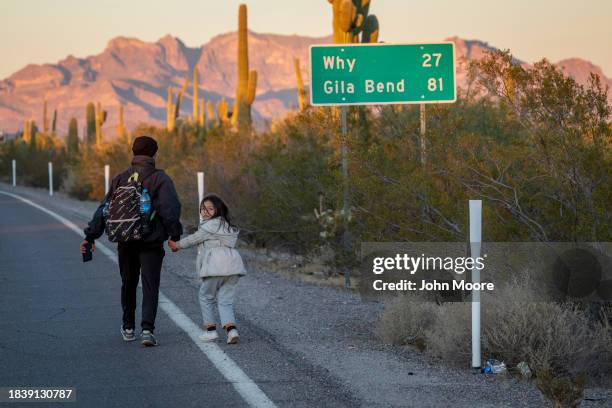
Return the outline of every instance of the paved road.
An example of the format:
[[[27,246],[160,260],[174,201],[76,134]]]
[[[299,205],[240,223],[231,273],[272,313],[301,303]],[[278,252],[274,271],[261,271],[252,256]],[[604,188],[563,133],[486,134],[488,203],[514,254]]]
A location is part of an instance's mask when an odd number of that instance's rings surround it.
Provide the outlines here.
[[[77,251],[81,237],[51,215],[2,193],[11,192],[31,200],[79,225],[74,227],[79,232],[98,204],[75,200],[60,193],[50,198],[45,190],[11,186],[0,182],[0,386],[71,386],[77,388],[77,403],[54,406],[193,406],[232,407],[246,406],[253,387],[267,400],[280,407],[493,407],[521,407],[548,406],[533,384],[501,377],[476,375],[470,370],[451,368],[409,348],[385,345],[377,338],[376,327],[382,307],[377,303],[362,302],[356,293],[303,282],[293,276],[289,266],[278,266],[266,251],[241,249],[250,273],[239,283],[236,310],[241,333],[241,345],[230,346],[220,343],[211,350],[190,338],[201,319],[197,299],[199,283],[194,276],[195,249],[167,255],[162,273],[161,289],[167,301],[161,303],[156,333],[162,344],[156,349],[144,349],[138,343],[125,344],[119,336],[120,312],[118,267],[113,263],[113,246],[103,238],[98,243],[108,247],[110,258],[100,252],[100,244],[91,263],[83,264]],[[610,390],[590,389],[586,394],[598,400],[583,402],[584,407],[609,406]],[[234,362],[245,375],[234,379],[226,370],[226,359]],[[25,406],[48,406],[41,404],[21,404]]]
[[[98,250],[94,255],[94,262],[82,264],[78,251],[79,237],[55,218],[14,198],[0,194],[0,367],[0,387],[76,387],[77,402],[60,406],[82,406],[127,407],[131,406],[188,407],[194,406],[237,407],[249,405],[230,381],[215,366],[192,339],[165,312],[159,311],[157,323],[160,347],[144,348],[137,342],[125,343],[118,334],[121,320],[119,271],[114,262]],[[255,387],[278,406],[352,406],[360,404],[338,391],[333,381],[298,359],[255,327],[245,324],[242,329],[249,334],[250,341],[237,346],[219,345],[254,383]],[[195,322],[199,322],[195,295],[181,288],[180,282],[166,282],[162,275],[162,291],[177,295],[176,304]]]

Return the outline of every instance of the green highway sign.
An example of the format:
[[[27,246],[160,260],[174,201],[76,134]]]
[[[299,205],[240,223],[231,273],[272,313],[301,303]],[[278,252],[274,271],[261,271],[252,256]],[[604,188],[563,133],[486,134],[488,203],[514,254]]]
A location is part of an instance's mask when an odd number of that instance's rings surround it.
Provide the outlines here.
[[[455,59],[454,43],[450,42],[424,44],[350,44],[314,45],[310,47],[311,79],[311,105],[326,105],[406,104],[415,103],[447,103],[456,101]]]

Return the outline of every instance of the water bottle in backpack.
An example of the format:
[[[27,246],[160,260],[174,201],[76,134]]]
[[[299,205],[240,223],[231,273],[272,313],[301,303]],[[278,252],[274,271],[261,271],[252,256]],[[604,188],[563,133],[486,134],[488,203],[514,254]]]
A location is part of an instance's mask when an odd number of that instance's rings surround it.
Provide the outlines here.
[[[140,212],[141,218],[142,232],[143,236],[148,235],[151,231],[150,221],[151,207],[151,199],[147,188],[144,188],[140,196]]]
[[[102,215],[105,221],[108,219],[109,213],[109,203],[107,200],[104,204],[102,211]]]

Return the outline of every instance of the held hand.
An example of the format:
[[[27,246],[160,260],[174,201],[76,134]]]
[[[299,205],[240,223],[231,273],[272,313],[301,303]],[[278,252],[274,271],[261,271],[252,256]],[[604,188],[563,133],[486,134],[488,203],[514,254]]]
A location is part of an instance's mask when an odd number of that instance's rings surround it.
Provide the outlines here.
[[[176,252],[180,249],[177,246],[175,241],[169,240],[168,241],[168,245],[172,252]]]
[[[80,245],[80,251],[83,255],[86,251],[86,250],[85,246],[89,243],[87,242],[89,241],[83,240]],[[95,249],[95,245],[93,242],[91,245],[91,252],[93,253]]]

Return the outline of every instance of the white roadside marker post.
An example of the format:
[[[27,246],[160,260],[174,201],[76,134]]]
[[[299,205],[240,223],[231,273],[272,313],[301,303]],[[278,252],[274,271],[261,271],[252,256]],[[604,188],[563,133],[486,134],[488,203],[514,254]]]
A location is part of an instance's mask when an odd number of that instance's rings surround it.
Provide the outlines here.
[[[200,210],[200,204],[204,196],[204,172],[197,172],[197,177],[198,197],[198,201],[197,205],[198,211],[198,215],[199,219],[201,219]]]
[[[105,165],[104,167],[105,185],[105,195],[107,195],[109,191],[110,183],[110,167],[109,165]]]
[[[49,195],[52,196],[53,196],[53,163],[48,161],[49,184]]]
[[[16,187],[16,161],[14,158],[12,161],[12,186],[15,187]]]
[[[482,363],[481,358],[481,298],[479,290],[472,290],[472,303],[471,307],[472,317],[472,368],[479,369]],[[482,200],[469,200],[470,255],[472,259],[480,257],[482,237]],[[480,270],[475,267],[472,270],[472,283],[476,284],[480,283]]]

